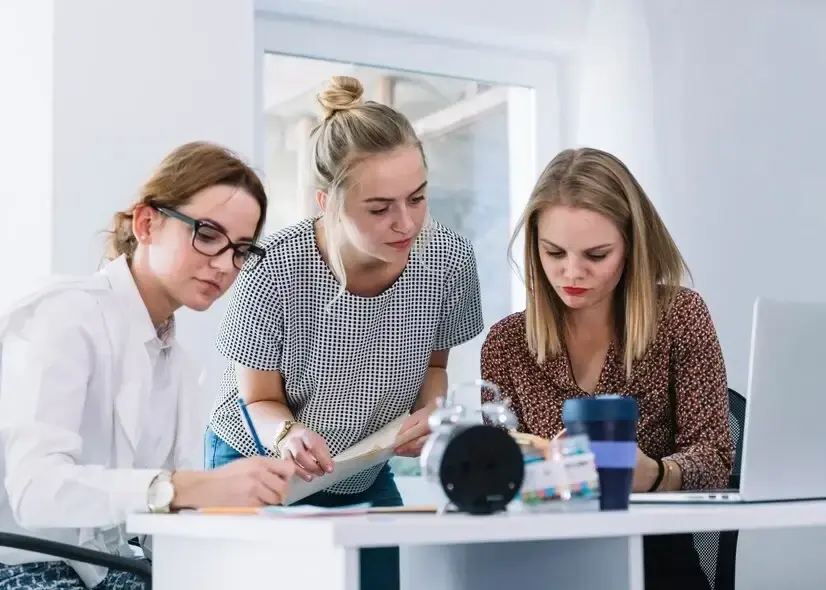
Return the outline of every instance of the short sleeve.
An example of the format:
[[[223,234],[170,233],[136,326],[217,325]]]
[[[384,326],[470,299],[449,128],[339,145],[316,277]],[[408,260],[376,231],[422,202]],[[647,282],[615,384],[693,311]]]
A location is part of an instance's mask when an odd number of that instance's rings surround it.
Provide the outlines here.
[[[480,286],[475,257],[472,247],[468,246],[468,254],[458,268],[448,280],[446,286],[446,294],[441,323],[437,330],[434,343],[434,350],[446,350],[468,341],[480,334],[484,327],[481,306]]]
[[[281,299],[271,263],[266,259],[254,269],[242,271],[235,283],[225,315],[220,326],[216,344],[220,353],[231,360],[252,369],[267,371],[280,371],[283,330],[283,311],[281,307]]]

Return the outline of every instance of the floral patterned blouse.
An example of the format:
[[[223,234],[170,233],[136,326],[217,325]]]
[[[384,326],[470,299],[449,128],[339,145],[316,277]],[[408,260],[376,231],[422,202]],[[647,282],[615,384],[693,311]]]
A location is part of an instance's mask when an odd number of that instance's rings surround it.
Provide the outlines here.
[[[648,457],[671,460],[678,464],[682,473],[682,488],[688,490],[727,487],[733,459],[733,447],[729,433],[727,380],[722,352],[710,314],[701,296],[690,289],[680,289],[670,307],[661,314],[655,339],[644,357],[634,363],[630,379],[626,379],[622,351],[614,343],[610,347],[594,394],[615,394],[632,396],[637,400],[640,414],[637,434],[639,447]],[[539,365],[527,347],[524,311],[506,317],[492,327],[483,346],[481,360],[482,378],[499,386],[519,419],[520,430],[549,439],[562,429],[562,405],[565,400],[592,395],[580,389],[573,378],[567,354],[552,358]],[[483,401],[490,400],[490,393],[485,390]]]

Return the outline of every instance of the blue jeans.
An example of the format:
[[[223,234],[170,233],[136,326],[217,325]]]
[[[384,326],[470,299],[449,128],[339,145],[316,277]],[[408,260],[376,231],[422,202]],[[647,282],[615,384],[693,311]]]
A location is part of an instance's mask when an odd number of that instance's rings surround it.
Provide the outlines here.
[[[296,503],[323,507],[336,507],[368,502],[373,506],[384,507],[403,506],[402,499],[389,466],[385,465],[370,488],[362,492],[354,494],[338,494],[320,491]],[[400,590],[399,562],[399,547],[380,547],[360,550],[360,590]],[[244,457],[208,428],[205,434],[205,469],[213,469]]]

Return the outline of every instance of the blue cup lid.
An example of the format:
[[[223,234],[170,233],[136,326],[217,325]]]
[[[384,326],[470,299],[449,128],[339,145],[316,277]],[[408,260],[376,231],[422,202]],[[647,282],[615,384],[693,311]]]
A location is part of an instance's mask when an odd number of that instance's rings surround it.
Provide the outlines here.
[[[635,398],[613,395],[601,395],[593,397],[570,399],[565,401],[563,405],[562,418],[565,424],[580,422],[588,422],[614,420],[629,421],[636,421],[638,417],[638,406]]]

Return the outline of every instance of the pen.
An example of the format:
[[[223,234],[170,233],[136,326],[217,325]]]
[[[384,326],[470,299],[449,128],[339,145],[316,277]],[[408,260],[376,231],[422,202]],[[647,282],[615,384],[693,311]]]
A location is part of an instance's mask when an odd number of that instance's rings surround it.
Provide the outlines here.
[[[257,449],[258,454],[262,457],[267,455],[252,421],[245,403],[240,396],[237,399],[239,405],[243,416]]]
[[[198,509],[198,512],[202,514],[236,515],[252,515],[259,514],[262,512],[260,508],[245,507],[207,507]]]

